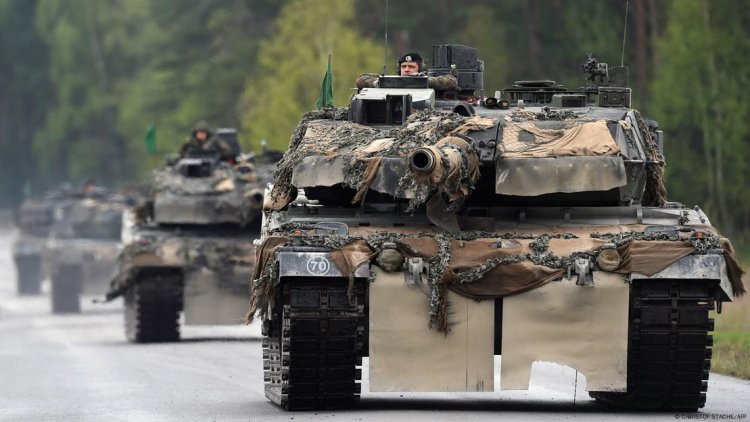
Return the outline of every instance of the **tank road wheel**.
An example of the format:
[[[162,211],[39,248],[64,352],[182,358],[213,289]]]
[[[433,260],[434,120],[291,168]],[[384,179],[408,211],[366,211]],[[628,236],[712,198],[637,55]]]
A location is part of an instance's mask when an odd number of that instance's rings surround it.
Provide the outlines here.
[[[51,296],[52,312],[56,314],[67,313],[80,313],[80,298],[83,274],[79,266],[71,265],[66,265],[58,268],[51,276]]]
[[[17,256],[15,260],[17,276],[17,291],[19,295],[40,295],[41,279],[41,257],[38,255],[30,255],[28,256]]]
[[[714,284],[706,281],[682,280],[663,281],[655,280],[646,280],[632,283],[631,292],[627,385],[628,393],[589,392],[596,400],[613,405],[639,409],[695,411],[705,405],[713,339],[708,333],[713,330],[714,323],[707,312],[715,307]]]
[[[181,274],[177,272],[144,272],[136,278],[126,292],[124,297],[125,307],[125,331],[127,339],[132,342],[141,343],[174,342],[180,339],[179,317],[182,310],[182,299],[183,291]]]
[[[265,394],[271,401],[288,410],[318,409],[340,409],[354,407],[358,402],[361,389],[361,367],[364,345],[365,323],[365,282],[355,281],[350,305],[347,295],[348,279],[307,279],[284,281],[279,304],[272,320],[263,321],[263,346]]]

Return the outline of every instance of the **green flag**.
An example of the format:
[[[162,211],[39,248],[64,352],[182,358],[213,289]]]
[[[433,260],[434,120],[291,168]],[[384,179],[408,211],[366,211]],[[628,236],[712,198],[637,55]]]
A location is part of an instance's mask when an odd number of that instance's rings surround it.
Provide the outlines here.
[[[148,127],[144,141],[145,142],[146,150],[149,155],[154,155],[156,152],[156,128],[155,124],[151,123]]]
[[[328,67],[321,86],[320,95],[317,102],[317,108],[320,109],[324,107],[333,107],[334,104],[333,99],[332,78],[331,55],[329,53],[328,60]]]

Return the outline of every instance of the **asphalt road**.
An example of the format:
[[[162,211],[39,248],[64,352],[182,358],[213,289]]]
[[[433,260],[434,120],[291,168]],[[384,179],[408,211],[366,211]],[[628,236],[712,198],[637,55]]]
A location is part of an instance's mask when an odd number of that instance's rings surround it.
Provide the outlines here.
[[[54,316],[50,313],[48,286],[40,297],[17,297],[15,290],[15,271],[9,254],[15,232],[7,226],[0,226],[0,420],[17,421],[231,421],[235,420],[256,421],[276,420],[387,421],[408,420],[412,421],[495,420],[502,417],[511,420],[688,420],[741,420],[749,414],[750,382],[715,374],[710,375],[707,406],[698,414],[616,412],[596,403],[585,392],[585,380],[579,375],[576,390],[576,371],[553,364],[534,364],[530,391],[462,394],[367,394],[366,369],[360,408],[352,411],[322,412],[284,412],[266,400],[263,393],[260,333],[257,326],[183,328],[184,341],[176,344],[136,345],[126,342],[122,326],[122,304],[118,302],[104,305],[86,302],[80,315]]]

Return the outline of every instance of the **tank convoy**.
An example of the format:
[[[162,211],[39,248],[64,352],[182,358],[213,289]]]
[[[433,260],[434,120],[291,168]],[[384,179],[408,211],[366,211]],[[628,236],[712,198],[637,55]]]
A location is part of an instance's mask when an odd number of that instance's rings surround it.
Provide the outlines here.
[[[492,98],[483,96],[483,64],[472,47],[444,45],[433,47],[433,66],[426,76],[380,77],[376,88],[365,88],[353,97],[349,107],[310,112],[300,121],[265,198],[261,243],[257,250],[248,320],[262,321],[265,395],[284,409],[347,408],[359,400],[362,358],[369,357],[369,385],[372,392],[453,392],[494,390],[494,355],[501,355],[500,381],[501,390],[528,389],[533,361],[555,362],[575,368],[586,377],[588,393],[597,400],[621,406],[659,410],[694,411],[705,404],[714,324],[708,313],[745,292],[740,269],[729,241],[720,235],[700,208],[667,201],[663,180],[662,131],[631,106],[626,68],[611,68],[591,57],[583,66],[589,85],[570,91],[552,81],[519,81]],[[429,88],[429,76],[454,74],[459,88],[442,91]]]
[[[184,324],[192,325],[240,324],[247,308],[248,282],[255,261],[253,241],[259,236],[264,186],[270,173],[265,157],[240,153],[236,129],[218,129],[217,134],[232,147],[235,158],[230,161],[221,160],[218,154],[191,154],[172,161],[152,174],[146,201],[124,216],[124,248],[119,257],[119,271],[112,281],[106,297],[108,301],[123,296],[125,303],[125,334],[129,341],[140,343],[178,341],[180,337],[180,315],[184,313]]]
[[[112,193],[100,187],[88,186],[84,190],[68,192],[54,204],[53,219],[45,246],[45,260],[51,284],[51,308],[53,313],[77,313],[81,311],[81,297],[93,297],[103,295],[116,268],[116,258],[121,246],[121,225],[123,212],[134,204],[132,199],[122,195]]]

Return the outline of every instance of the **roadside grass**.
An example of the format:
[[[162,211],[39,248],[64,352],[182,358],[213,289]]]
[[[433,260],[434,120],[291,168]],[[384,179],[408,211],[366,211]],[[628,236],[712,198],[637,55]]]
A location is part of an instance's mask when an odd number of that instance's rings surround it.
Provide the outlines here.
[[[715,330],[713,334],[714,339],[713,354],[711,369],[716,372],[746,379],[750,379],[750,294],[747,294],[731,303],[724,303],[722,313],[717,315],[715,311],[711,313],[716,322]],[[750,286],[750,277],[744,277],[745,286]],[[744,268],[750,268],[745,260]]]

